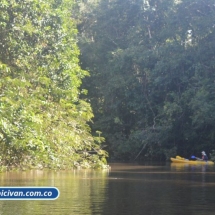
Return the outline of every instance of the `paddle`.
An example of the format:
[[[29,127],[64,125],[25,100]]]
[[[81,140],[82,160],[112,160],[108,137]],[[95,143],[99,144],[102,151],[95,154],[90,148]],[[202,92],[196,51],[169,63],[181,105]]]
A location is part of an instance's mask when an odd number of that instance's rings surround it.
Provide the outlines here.
[[[203,159],[193,156],[190,157],[193,159],[201,160]]]

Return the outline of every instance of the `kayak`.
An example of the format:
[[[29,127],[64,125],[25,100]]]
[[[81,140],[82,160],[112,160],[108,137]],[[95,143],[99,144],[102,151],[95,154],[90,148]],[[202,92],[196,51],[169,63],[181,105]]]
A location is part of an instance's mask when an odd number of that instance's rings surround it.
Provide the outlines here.
[[[197,160],[190,160],[183,158],[179,156],[176,156],[176,158],[170,158],[173,163],[180,163],[195,164],[204,164],[202,165],[206,164],[209,165],[213,165],[214,163],[213,161],[209,161]]]

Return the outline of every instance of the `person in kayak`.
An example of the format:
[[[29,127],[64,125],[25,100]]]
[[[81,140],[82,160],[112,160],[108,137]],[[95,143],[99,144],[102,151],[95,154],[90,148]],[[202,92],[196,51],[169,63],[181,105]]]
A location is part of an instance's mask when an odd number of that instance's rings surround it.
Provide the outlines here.
[[[208,158],[205,152],[205,151],[200,152],[202,153],[202,160],[207,161],[208,161]]]

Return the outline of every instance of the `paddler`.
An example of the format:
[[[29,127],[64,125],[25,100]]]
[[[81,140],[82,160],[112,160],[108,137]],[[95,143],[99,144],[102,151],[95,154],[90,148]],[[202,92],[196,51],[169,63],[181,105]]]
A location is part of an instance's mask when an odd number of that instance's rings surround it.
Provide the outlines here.
[[[207,161],[208,161],[208,157],[205,152],[205,151],[200,152],[202,153],[202,160]]]

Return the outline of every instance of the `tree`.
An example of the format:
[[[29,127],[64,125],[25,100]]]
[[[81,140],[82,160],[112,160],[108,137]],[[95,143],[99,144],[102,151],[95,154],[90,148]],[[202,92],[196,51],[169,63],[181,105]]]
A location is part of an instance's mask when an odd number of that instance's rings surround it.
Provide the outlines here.
[[[212,125],[215,99],[213,94],[214,84],[213,66],[214,52],[214,26],[213,22],[214,16],[214,5],[212,1],[192,1],[188,0],[180,1],[171,1],[151,0],[147,1],[129,0],[122,1],[116,0],[111,1],[101,0],[95,9],[89,13],[85,12],[84,20],[79,24],[82,68],[89,68],[91,75],[84,84],[88,88],[95,116],[93,129],[101,129],[109,145],[109,149],[113,158],[133,159],[139,156],[161,159],[181,153],[185,156],[203,150],[211,150],[214,146],[214,126]]]
[[[107,154],[99,147],[104,138],[92,136],[88,123],[93,116],[90,104],[84,100],[80,98],[80,94],[86,93],[86,90],[80,88],[83,78],[88,75],[88,72],[83,70],[79,67],[79,52],[76,37],[77,32],[76,27],[70,16],[70,8],[74,5],[72,1],[65,0],[61,1],[49,0],[50,1],[37,0],[27,1],[13,0],[11,1],[5,0],[0,3],[0,95],[0,100],[1,104],[0,111],[1,163],[5,166],[36,166],[66,168],[80,165],[85,167],[92,166],[103,166],[101,159],[105,159]]]

